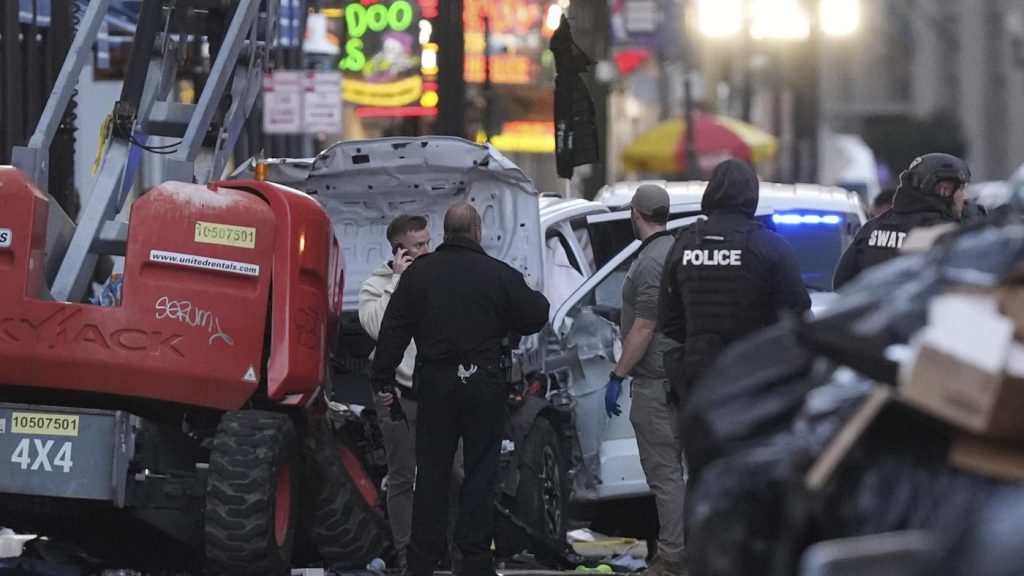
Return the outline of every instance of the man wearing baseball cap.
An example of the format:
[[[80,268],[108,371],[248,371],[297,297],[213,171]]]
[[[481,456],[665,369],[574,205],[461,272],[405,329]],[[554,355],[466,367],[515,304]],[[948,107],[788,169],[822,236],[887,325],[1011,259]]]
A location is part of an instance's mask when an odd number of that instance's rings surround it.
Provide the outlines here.
[[[657,551],[646,572],[650,576],[680,576],[685,574],[683,509],[685,490],[683,454],[675,408],[669,398],[670,389],[664,368],[663,355],[671,342],[656,329],[659,305],[659,293],[663,266],[674,239],[666,229],[670,208],[669,195],[663,187],[652,184],[638,186],[630,204],[634,234],[642,243],[626,275],[622,290],[621,332],[623,339],[621,356],[610,375],[605,397],[606,410],[609,417],[619,416],[621,411],[618,401],[624,379],[630,375],[632,404],[629,416],[635,431],[642,466],[648,483],[654,495],[659,518],[660,530]]]

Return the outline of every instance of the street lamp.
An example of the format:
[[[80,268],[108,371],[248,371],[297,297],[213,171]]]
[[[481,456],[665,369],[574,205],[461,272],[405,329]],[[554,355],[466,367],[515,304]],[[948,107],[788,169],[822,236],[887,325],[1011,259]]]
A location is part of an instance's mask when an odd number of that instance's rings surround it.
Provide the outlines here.
[[[860,27],[860,0],[696,0],[698,30],[709,39],[726,39],[737,37],[745,67],[742,95],[744,120],[749,120],[751,95],[750,41],[806,42],[806,49],[797,54],[798,62],[795,66],[793,117],[793,159],[794,179],[816,180],[818,112],[818,62],[821,36],[840,37],[853,35]]]
[[[754,40],[806,40],[810,34],[810,19],[800,0],[750,0],[749,7],[749,35]]]
[[[744,0],[697,0],[698,29],[706,36],[712,38],[726,38],[736,36],[743,28],[743,8]]]
[[[819,16],[822,31],[826,36],[835,37],[849,36],[855,33],[860,25],[860,3],[856,0],[821,0]]]
[[[778,40],[805,40],[810,36],[811,18],[805,7],[806,0],[696,0],[698,28],[705,37],[718,39],[734,37],[745,29],[753,40],[773,39]],[[822,32],[829,37],[849,36],[856,32],[860,24],[860,0],[818,0],[818,20]]]

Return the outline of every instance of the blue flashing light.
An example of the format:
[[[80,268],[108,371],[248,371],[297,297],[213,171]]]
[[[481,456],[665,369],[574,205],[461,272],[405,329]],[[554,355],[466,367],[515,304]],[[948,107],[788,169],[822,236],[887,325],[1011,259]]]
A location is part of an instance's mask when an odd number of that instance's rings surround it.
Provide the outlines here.
[[[843,221],[842,216],[837,214],[791,213],[777,213],[772,215],[772,219],[775,224],[792,225],[840,225]]]

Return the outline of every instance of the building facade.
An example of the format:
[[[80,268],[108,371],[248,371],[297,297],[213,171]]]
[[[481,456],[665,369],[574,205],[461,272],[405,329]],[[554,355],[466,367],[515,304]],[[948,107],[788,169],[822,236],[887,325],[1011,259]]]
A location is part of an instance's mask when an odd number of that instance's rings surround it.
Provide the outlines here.
[[[820,94],[823,125],[835,131],[861,133],[867,119],[881,115],[907,115],[922,119],[945,113],[958,118],[975,181],[1005,179],[1024,162],[1024,0],[867,0],[862,3],[862,25],[859,41],[843,44],[831,43],[822,47]]]

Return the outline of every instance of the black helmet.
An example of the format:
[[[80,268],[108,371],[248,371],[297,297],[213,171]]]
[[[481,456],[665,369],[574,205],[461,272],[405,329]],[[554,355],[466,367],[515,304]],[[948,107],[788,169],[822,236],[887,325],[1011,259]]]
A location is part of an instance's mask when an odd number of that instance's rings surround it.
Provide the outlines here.
[[[965,161],[955,156],[943,153],[929,153],[916,158],[905,171],[900,174],[900,180],[902,185],[928,193],[933,192],[937,184],[942,181],[951,180],[964,184],[969,183],[971,177],[969,167]]]

